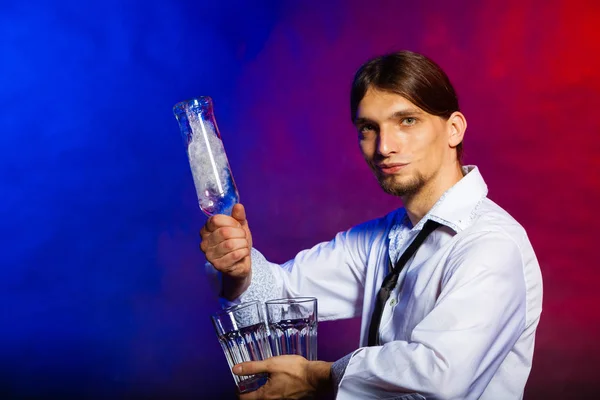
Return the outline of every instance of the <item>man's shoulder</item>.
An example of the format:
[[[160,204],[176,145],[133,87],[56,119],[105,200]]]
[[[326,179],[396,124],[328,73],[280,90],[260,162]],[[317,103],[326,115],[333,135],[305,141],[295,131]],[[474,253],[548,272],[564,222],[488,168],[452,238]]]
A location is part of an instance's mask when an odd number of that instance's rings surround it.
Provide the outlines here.
[[[392,226],[397,223],[401,223],[402,218],[404,217],[406,213],[404,208],[400,207],[380,216],[369,219],[355,226],[354,228],[369,229],[388,229]]]
[[[341,233],[353,235],[357,235],[365,239],[370,238],[384,238],[393,226],[401,221],[405,213],[404,208],[398,208],[380,216],[365,220],[351,227],[344,232],[339,232]]]
[[[477,230],[488,230],[492,231],[503,230],[510,234],[518,233],[520,234],[525,233],[525,228],[507,211],[499,205],[490,199],[485,197],[474,211],[471,227]]]
[[[525,247],[531,250],[531,245],[526,230],[522,224],[518,221],[507,211],[499,205],[490,199],[486,197],[480,203],[473,212],[469,226],[460,236],[473,238],[478,237],[484,238],[490,236],[503,237],[512,241],[523,251]]]
[[[489,263],[499,259],[503,263],[508,259],[511,254],[520,256],[519,269],[523,275],[526,283],[526,293],[528,304],[528,324],[535,322],[539,317],[542,298],[542,282],[541,269],[534,249],[525,228],[510,213],[490,199],[484,198],[476,209],[470,226],[458,235],[456,249],[463,253],[468,253],[467,259],[478,259],[474,254],[481,254],[481,260],[485,260]],[[510,264],[502,264],[503,271]]]

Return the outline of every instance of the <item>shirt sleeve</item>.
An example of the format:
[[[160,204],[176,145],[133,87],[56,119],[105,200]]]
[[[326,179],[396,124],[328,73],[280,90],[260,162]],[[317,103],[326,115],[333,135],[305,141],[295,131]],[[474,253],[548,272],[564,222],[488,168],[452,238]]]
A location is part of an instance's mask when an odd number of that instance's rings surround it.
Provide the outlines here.
[[[331,367],[331,375],[334,387],[337,388],[339,385],[347,367],[352,355],[352,353],[349,354],[334,362]]]
[[[225,308],[245,302],[255,301],[256,300],[262,303],[270,299],[275,298],[274,295],[282,292],[281,282],[278,281],[276,276],[270,268],[276,268],[277,264],[269,263],[262,254],[256,248],[251,249],[252,271],[251,283],[246,291],[235,299],[231,300],[219,296],[219,301],[222,307]],[[206,262],[205,269],[212,290],[218,295],[220,294],[222,282],[222,274],[215,269],[210,262]]]
[[[330,241],[320,243],[310,249],[299,252],[296,257],[281,265],[269,262],[257,249],[251,251],[252,263],[252,275],[250,287],[241,295],[232,301],[220,299],[222,306],[237,304],[251,300],[264,301],[277,298],[287,298],[304,296],[317,298],[319,320],[326,320],[350,318],[360,315],[362,308],[367,261],[370,248],[378,248],[372,243],[383,238],[385,227],[381,220],[373,220],[339,233]]]
[[[380,346],[359,348],[352,355],[339,386],[337,400],[351,399],[392,398],[394,394],[416,392],[431,399],[478,399],[525,328],[526,314],[526,292],[521,253],[517,244],[507,235],[501,232],[487,232],[469,235],[456,244],[446,265],[438,299],[432,311],[414,328],[409,341],[393,341]]]

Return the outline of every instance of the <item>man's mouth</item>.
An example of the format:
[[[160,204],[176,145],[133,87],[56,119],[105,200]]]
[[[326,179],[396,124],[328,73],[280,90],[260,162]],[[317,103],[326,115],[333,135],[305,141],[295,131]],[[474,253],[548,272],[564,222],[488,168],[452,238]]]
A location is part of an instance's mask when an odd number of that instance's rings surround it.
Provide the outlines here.
[[[409,164],[401,163],[391,163],[387,164],[378,164],[377,166],[380,171],[385,175],[393,174],[399,171],[408,165]]]

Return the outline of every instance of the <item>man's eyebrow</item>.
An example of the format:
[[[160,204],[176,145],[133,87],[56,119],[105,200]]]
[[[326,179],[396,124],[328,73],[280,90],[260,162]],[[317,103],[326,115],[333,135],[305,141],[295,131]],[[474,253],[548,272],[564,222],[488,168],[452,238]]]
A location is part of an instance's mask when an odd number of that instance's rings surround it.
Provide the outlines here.
[[[398,119],[400,118],[423,114],[422,110],[416,109],[406,109],[402,110],[399,110],[391,114],[391,116],[387,119]]]
[[[396,111],[391,114],[387,119],[397,119],[409,117],[423,114],[423,111],[415,108],[411,108],[409,109],[405,109]],[[360,117],[355,119],[354,124],[356,125],[369,123],[376,124],[376,122],[366,117]]]
[[[370,123],[374,123],[374,121],[370,120],[372,119],[361,117],[354,119],[354,124],[357,125]]]

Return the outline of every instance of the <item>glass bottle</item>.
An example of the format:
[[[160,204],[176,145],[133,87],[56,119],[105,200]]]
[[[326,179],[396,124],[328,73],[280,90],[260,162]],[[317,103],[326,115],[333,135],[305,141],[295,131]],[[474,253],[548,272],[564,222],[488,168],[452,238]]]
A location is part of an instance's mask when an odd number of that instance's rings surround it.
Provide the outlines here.
[[[239,195],[218,128],[213,110],[213,103],[211,97],[203,96],[178,103],[173,107],[174,114],[179,124],[180,130],[187,148],[187,153],[196,191],[200,209],[207,215],[223,214],[230,215],[234,205],[239,202]]]

